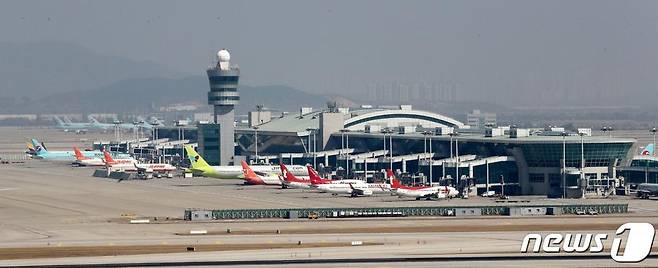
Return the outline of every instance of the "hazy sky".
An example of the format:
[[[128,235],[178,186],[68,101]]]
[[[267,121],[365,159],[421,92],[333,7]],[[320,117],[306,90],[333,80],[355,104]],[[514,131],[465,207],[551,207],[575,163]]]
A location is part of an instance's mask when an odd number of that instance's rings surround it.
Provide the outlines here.
[[[459,91],[458,97],[501,103],[539,99],[547,102],[594,97],[604,101],[627,93],[658,92],[658,1],[360,1],[159,1],[3,1],[0,10],[0,42],[24,42],[55,41],[79,44],[99,53],[157,62],[186,74],[202,74],[218,48],[226,47],[231,50],[233,61],[242,68],[242,82],[252,85],[285,84],[311,92],[365,92],[368,84],[432,82],[455,84]]]

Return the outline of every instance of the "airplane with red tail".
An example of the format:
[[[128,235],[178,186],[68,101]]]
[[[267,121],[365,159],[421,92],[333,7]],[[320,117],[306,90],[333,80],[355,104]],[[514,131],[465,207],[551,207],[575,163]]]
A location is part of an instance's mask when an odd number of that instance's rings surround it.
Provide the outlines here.
[[[447,186],[418,186],[414,187],[402,185],[398,179],[395,176],[392,170],[388,169],[387,172],[387,176],[391,182],[391,187],[395,194],[401,197],[412,197],[418,200],[424,198],[428,200],[435,198],[441,199],[450,198],[457,196],[459,192],[453,187]]]

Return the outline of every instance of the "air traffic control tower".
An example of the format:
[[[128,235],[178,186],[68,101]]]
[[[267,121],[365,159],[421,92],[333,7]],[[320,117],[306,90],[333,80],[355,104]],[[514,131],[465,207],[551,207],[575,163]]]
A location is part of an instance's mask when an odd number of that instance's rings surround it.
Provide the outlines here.
[[[208,92],[208,104],[213,105],[214,111],[214,121],[218,126],[218,131],[217,135],[218,139],[217,143],[219,154],[218,164],[223,165],[228,165],[232,160],[234,156],[234,106],[238,103],[240,98],[237,90],[239,77],[239,68],[230,65],[230,53],[225,49],[221,49],[217,54],[217,64],[207,70],[210,88],[210,92]]]

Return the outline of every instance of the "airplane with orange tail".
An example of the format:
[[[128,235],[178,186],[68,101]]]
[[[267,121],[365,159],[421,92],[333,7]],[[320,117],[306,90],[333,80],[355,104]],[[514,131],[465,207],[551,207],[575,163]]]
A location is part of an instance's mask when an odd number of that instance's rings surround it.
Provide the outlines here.
[[[74,151],[75,161],[72,163],[81,166],[104,166],[105,164],[103,160],[103,159],[95,157],[88,157],[83,154],[77,147],[73,147]]]
[[[282,182],[278,174],[272,173],[255,172],[243,159],[241,165],[243,170],[244,178],[246,184],[257,185],[282,185]]]
[[[113,159],[111,155],[106,151],[104,153],[104,159],[105,165],[109,168],[124,171],[142,172],[151,173],[167,173],[176,171],[178,169],[174,166],[169,164],[153,163],[148,163],[140,164],[137,160],[131,159]]]

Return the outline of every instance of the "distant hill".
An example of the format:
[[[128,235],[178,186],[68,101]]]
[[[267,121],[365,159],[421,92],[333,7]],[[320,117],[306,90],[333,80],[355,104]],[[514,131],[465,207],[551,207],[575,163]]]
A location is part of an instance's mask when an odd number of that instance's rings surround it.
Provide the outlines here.
[[[43,42],[39,43],[18,44],[14,43],[0,43],[0,102],[5,103],[21,100],[25,102],[41,97],[64,92],[91,90],[122,80],[133,78],[156,77],[182,77],[179,73],[157,63],[145,61],[137,61],[121,57],[98,54],[84,47],[66,43]]]
[[[203,76],[190,76],[185,78],[175,79],[156,79],[152,78],[123,80],[91,91],[79,91],[55,94],[31,102],[29,106],[30,111],[38,113],[87,112],[108,112],[147,113],[162,106],[174,103],[189,102],[205,103],[209,89],[207,78]],[[324,107],[329,97],[311,94],[286,86],[259,86],[255,87],[240,85],[239,90],[242,99],[237,107],[237,113],[244,113],[255,108],[256,104],[263,104],[266,108],[285,111],[292,111],[297,109],[301,106]]]

